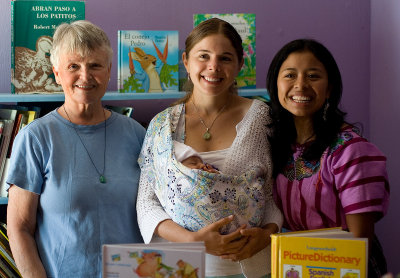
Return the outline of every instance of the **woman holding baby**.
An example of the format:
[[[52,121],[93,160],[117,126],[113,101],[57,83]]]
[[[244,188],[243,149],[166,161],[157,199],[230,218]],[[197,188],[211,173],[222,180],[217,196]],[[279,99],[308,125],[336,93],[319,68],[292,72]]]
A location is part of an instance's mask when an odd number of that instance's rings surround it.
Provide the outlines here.
[[[235,79],[243,64],[243,51],[241,38],[235,29],[227,22],[215,18],[206,21],[196,26],[185,41],[186,48],[182,58],[188,74],[188,80],[186,86],[187,95],[173,106],[156,115],[150,123],[139,159],[141,173],[137,205],[139,226],[145,242],[164,240],[178,242],[204,241],[206,249],[206,277],[267,277],[270,272],[268,261],[269,255],[270,234],[278,231],[282,223],[282,215],[274,203],[272,196],[272,168],[268,138],[270,121],[268,106],[261,101],[248,99],[238,96],[235,86]],[[182,155],[174,142],[182,143],[193,149],[187,153],[198,155],[202,160],[220,171],[206,171],[189,167],[181,162],[189,156]]]

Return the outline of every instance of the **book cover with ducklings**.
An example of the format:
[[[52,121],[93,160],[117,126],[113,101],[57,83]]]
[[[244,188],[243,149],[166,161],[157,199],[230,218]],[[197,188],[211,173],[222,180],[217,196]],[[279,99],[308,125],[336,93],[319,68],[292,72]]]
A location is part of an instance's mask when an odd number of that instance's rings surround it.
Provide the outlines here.
[[[50,61],[50,50],[52,46],[52,37],[56,27],[62,23],[66,23],[85,19],[85,1],[73,1],[21,0],[11,0],[11,92],[18,94],[50,94],[63,92],[61,86],[56,83],[52,69],[52,65]]]
[[[271,278],[278,278],[363,278],[367,277],[368,255],[368,239],[354,237],[352,233],[340,229],[342,228],[329,228],[327,229],[321,229],[296,232],[277,233],[271,235]]]
[[[194,278],[205,278],[205,247],[203,242],[175,243],[166,242],[164,243],[136,244],[109,244],[103,245],[102,256],[103,278],[147,277]]]
[[[146,30],[142,31],[132,30],[118,30],[118,91],[121,93],[160,93],[177,92],[179,89],[179,82],[178,63],[179,59],[178,32],[173,30],[167,31]]]
[[[253,13],[211,13],[207,14],[194,14],[193,17],[194,26],[197,26],[201,22],[213,18],[218,18],[224,20],[232,25],[236,30],[239,34],[242,40],[244,64],[236,79],[237,87],[242,88],[256,88],[256,15]]]

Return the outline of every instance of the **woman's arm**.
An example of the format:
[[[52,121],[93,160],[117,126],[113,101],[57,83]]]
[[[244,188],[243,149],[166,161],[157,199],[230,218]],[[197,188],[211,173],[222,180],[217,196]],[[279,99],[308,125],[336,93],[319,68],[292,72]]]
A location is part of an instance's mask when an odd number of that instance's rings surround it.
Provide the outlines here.
[[[155,232],[156,227],[163,221],[171,218],[164,210],[154,190],[153,184],[155,183],[154,178],[154,172],[151,166],[145,168],[141,168],[141,172],[138,191],[136,207],[137,211],[137,215],[138,225],[140,229],[141,234],[145,243],[149,243],[152,239]]]
[[[46,277],[46,273],[39,256],[34,236],[36,227],[36,222],[37,210],[39,199],[39,195],[20,188],[18,186],[12,185],[9,190],[9,198],[7,212],[7,233],[9,238],[11,250],[19,271],[24,278],[28,278],[33,277],[37,278]]]
[[[336,187],[345,215],[347,227],[356,237],[365,237],[369,239],[369,248],[374,239],[374,224],[387,213],[389,201],[389,186],[386,168],[386,158],[375,145],[358,136],[348,131],[350,133],[346,135],[340,135],[341,137],[352,138],[349,134],[353,136],[353,139],[346,141],[330,155],[326,158],[326,166],[331,177],[333,173],[334,181],[332,182]]]
[[[361,237],[368,238],[368,249],[370,253],[371,248],[371,244],[374,238],[374,225],[378,218],[379,219],[381,213],[377,212],[367,212],[369,213],[349,214],[346,215],[346,221],[349,231],[353,233],[355,237]]]
[[[217,256],[235,254],[242,250],[247,241],[247,237],[241,235],[241,231],[245,226],[240,227],[235,231],[227,235],[221,235],[219,231],[221,227],[225,226],[233,220],[233,216],[229,216],[222,219],[203,228],[196,232],[192,232],[187,230],[171,220],[165,220],[158,225],[155,231],[159,236],[167,240],[175,242],[186,242],[203,241],[205,245],[207,253]]]

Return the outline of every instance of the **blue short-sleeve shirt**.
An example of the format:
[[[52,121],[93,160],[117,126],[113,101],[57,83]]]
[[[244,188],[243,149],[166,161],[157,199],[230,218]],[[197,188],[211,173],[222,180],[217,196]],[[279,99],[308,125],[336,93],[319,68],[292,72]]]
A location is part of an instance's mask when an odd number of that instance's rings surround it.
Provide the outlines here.
[[[35,236],[39,253],[48,277],[101,277],[101,248],[103,244],[143,242],[136,221],[136,198],[140,170],[137,160],[146,130],[138,123],[132,119],[113,112],[106,122],[106,130],[103,123],[87,126],[73,124],[63,118],[55,110],[34,121],[19,132],[14,142],[7,182],[40,195],[37,216],[37,227]],[[81,138],[99,172],[103,171],[105,153],[105,171],[106,183],[100,183],[99,176],[75,131],[74,126]]]

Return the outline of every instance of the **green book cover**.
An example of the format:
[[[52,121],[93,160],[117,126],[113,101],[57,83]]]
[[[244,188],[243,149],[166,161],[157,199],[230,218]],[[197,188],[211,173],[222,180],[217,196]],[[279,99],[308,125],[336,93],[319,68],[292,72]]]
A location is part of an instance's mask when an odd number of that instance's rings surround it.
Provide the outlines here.
[[[62,88],[55,81],[49,57],[52,43],[52,36],[56,27],[62,23],[85,19],[85,1],[41,1],[19,0],[13,0],[11,3],[11,53],[11,87],[12,93],[21,94],[33,94],[31,93],[43,94],[62,93]]]
[[[195,27],[201,22],[213,18],[219,18],[228,22],[237,30],[241,37],[244,51],[244,64],[237,78],[237,86],[243,88],[256,88],[256,31],[255,14],[249,13],[233,13],[219,14],[213,13],[215,14],[194,14],[193,18]]]

